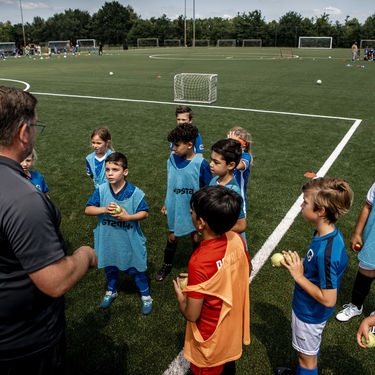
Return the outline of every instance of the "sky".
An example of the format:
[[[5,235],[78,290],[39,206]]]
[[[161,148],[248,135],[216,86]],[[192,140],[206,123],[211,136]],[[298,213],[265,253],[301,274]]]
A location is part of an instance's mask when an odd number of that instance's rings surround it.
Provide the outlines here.
[[[229,0],[195,0],[195,10],[196,18],[220,17],[227,18],[235,17],[237,13],[246,13],[256,10],[260,10],[267,23],[276,20],[289,11],[294,11],[307,18],[318,17],[324,13],[329,14],[331,21],[343,23],[346,17],[357,18],[361,24],[371,15],[375,14],[375,0],[361,0],[357,1],[349,0]],[[87,11],[91,14],[95,13],[104,5],[105,1],[99,0],[22,0],[0,0],[0,22],[10,21],[14,24],[21,22],[20,1],[22,5],[24,22],[32,23],[35,15],[47,19],[57,13],[62,13],[66,9],[79,9]],[[184,13],[184,5],[186,1],[186,18],[193,18],[193,0],[132,0],[128,1],[118,0],[124,6],[130,5],[141,18],[146,19],[153,17],[157,18],[165,14],[172,20]]]

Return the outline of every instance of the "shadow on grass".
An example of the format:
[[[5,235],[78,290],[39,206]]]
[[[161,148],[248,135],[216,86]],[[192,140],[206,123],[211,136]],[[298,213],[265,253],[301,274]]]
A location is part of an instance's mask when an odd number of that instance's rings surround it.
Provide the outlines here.
[[[127,363],[128,349],[127,345],[117,343],[107,335],[103,333],[104,328],[106,327],[110,319],[110,314],[101,314],[96,311],[85,316],[81,322],[69,322],[66,333],[67,337],[67,374],[72,375],[84,374],[99,375],[127,374]]]
[[[296,370],[298,364],[297,353],[293,348],[291,342],[291,316],[286,316],[281,309],[274,305],[266,303],[259,303],[254,305],[254,312],[257,316],[256,321],[264,321],[261,323],[253,323],[251,326],[251,334],[255,336],[262,344],[266,350],[270,364],[273,369],[279,366],[289,367]],[[338,345],[323,348],[318,364],[319,373],[328,375],[341,374],[373,374],[370,372],[366,372],[363,362],[351,355],[352,353],[347,352],[345,347]],[[327,336],[323,334],[323,344]]]

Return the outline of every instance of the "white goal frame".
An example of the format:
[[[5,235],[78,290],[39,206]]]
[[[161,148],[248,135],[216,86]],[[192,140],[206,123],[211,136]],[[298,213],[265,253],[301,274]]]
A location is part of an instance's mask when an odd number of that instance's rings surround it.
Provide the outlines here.
[[[77,39],[76,42],[77,45],[78,43],[79,48],[96,48],[96,39]],[[92,44],[90,45],[84,45],[80,44],[83,42],[92,42]]]
[[[262,39],[243,39],[242,46],[243,47],[262,47]],[[246,45],[246,42],[251,42],[249,43],[255,42],[253,43],[258,43],[258,45]]]
[[[206,103],[210,104],[217,100],[217,86],[218,74],[190,73],[179,73],[174,76],[174,101],[179,102]]]
[[[229,42],[233,44],[230,46],[225,46],[228,47],[236,47],[236,39],[218,39],[217,42],[217,47],[223,47],[219,45],[222,43],[220,42]]]
[[[159,47],[159,38],[137,38],[137,47],[140,48],[155,47]],[[142,41],[143,42],[145,41],[155,41],[156,43],[156,45],[140,45]]]
[[[210,40],[208,39],[197,39],[196,38],[194,47],[209,47],[210,45]]]
[[[299,39],[298,44],[298,48],[304,49],[302,48],[319,49],[332,49],[332,42],[333,38],[331,37],[325,37],[307,36],[300,36]],[[329,41],[329,47],[311,46],[303,46],[303,42],[302,44],[303,39],[311,40],[314,39],[326,40]]]
[[[164,45],[164,47],[181,47],[181,40],[179,39],[165,39],[163,43]],[[173,46],[173,43],[177,43],[177,45],[174,45]],[[167,45],[170,43],[172,44],[172,45]]]
[[[375,48],[375,39],[365,39],[360,41],[360,47],[358,48],[363,48],[367,45],[372,47]]]
[[[4,54],[4,56],[11,55],[13,55],[13,51],[16,49],[16,45],[15,42],[0,42],[0,52],[1,50]]]
[[[69,40],[61,41],[62,40],[58,41],[48,41],[47,43],[47,47],[53,48],[55,46],[60,49],[66,47],[69,51],[71,45]]]

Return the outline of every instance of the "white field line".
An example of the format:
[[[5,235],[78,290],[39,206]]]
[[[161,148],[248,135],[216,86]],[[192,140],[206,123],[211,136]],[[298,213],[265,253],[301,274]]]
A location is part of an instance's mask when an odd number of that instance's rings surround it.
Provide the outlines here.
[[[293,223],[299,212],[303,197],[302,193],[297,199],[279,224],[265,242],[261,248],[252,259],[252,263],[254,269],[249,279],[250,284],[260,270],[267,260],[272,252]],[[311,117],[315,118],[336,119],[341,120],[354,121],[354,123],[317,173],[318,178],[324,176],[333,164],[344,148],[362,121],[363,120],[351,118],[330,116],[307,114],[272,111],[251,109],[247,108],[226,107],[207,105],[195,104],[187,103],[187,105],[199,107],[221,109],[243,111],[284,115]],[[109,100],[131,102],[138,102],[154,104],[158,104],[177,105],[173,102],[164,102],[143,100],[112,98],[63,94],[41,93],[34,92],[33,95],[42,95],[88,99]],[[162,375],[182,375],[186,374],[189,368],[189,362],[183,356],[183,348],[175,359],[171,363],[167,370]]]
[[[5,81],[16,82],[24,84],[27,87],[22,91],[26,91],[31,87],[29,86],[31,85],[26,82],[18,80],[8,79],[4,78],[0,78],[0,80]]]
[[[62,94],[52,93],[32,92],[33,95],[41,95],[48,96],[65,97],[85,99],[105,100],[125,102],[146,103],[152,104],[171,105],[175,106],[180,105],[187,105],[191,107],[197,107],[215,109],[219,109],[239,111],[243,111],[260,113],[264,113],[284,115],[296,116],[318,118],[333,119],[351,121],[355,121],[359,119],[353,118],[332,116],[298,113],[275,111],[265,110],[261,110],[249,108],[231,107],[211,105],[198,104],[188,103],[182,103],[157,101],[136,99],[118,98],[106,97],[88,96],[80,95]]]

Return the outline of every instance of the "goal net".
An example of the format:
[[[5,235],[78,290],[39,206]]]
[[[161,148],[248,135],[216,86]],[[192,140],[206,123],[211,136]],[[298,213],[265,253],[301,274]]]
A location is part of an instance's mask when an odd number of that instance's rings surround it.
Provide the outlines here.
[[[0,52],[6,56],[12,56],[14,51],[16,48],[15,42],[0,42]]]
[[[188,73],[181,73],[175,75],[174,80],[174,101],[183,102],[210,103],[214,103],[217,99],[217,84],[218,74]]]
[[[181,45],[181,41],[178,39],[165,39],[164,42],[164,47],[180,47]]]
[[[284,59],[293,58],[293,52],[291,48],[281,48],[279,52],[279,53],[278,57]]]
[[[374,48],[375,46],[375,40],[374,40],[368,39],[370,40],[361,40],[360,43],[360,48],[371,47],[369,48]]]
[[[195,47],[208,47],[210,46],[210,42],[209,39],[196,39],[195,42]]]
[[[142,48],[149,47],[159,47],[159,39],[157,38],[137,38],[137,47],[139,48],[144,47]]]
[[[96,40],[94,39],[77,39],[76,43],[77,43],[80,48],[96,48]]]
[[[236,45],[236,39],[221,39],[217,40],[217,47],[235,47]]]
[[[260,39],[243,39],[242,46],[243,47],[262,47],[262,40]]]
[[[50,48],[55,49],[55,47],[57,51],[55,52],[62,52],[60,51],[65,49],[64,48],[68,51],[70,50],[70,40],[67,40],[63,41],[48,41],[47,43],[47,47]]]
[[[299,37],[298,48],[305,48],[324,49],[331,49],[332,47],[332,37]]]

